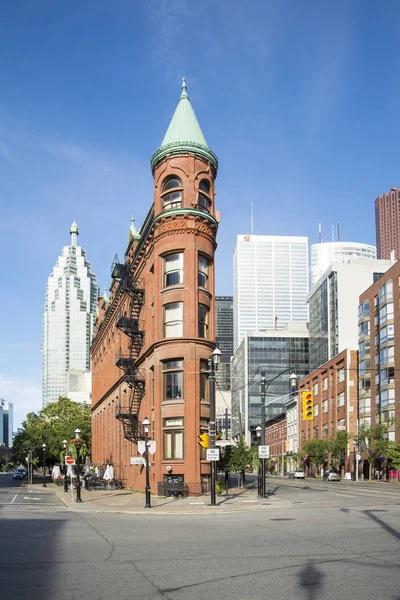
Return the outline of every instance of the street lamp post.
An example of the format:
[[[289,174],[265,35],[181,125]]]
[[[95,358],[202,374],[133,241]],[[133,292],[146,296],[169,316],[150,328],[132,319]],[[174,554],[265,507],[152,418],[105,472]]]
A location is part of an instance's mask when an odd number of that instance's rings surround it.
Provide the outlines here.
[[[80,434],[81,432],[79,428],[77,428],[74,433],[75,433],[75,437],[76,439],[75,444],[77,457],[76,466],[77,472],[76,495],[76,502],[78,503],[82,502],[81,495],[80,471],[80,440]]]
[[[42,487],[47,487],[46,480],[46,444],[44,443],[42,444],[43,456],[43,467],[44,481]]]
[[[209,375],[208,373],[209,383],[210,409],[209,432],[209,449],[215,449],[216,423],[215,387],[215,372],[218,368],[221,356],[221,351],[217,348],[215,348],[209,360]],[[211,463],[211,505],[216,506],[216,461],[212,460]]]
[[[260,497],[262,492],[261,487],[261,480],[262,474],[261,470],[262,468],[260,465],[259,469],[258,478],[258,496]],[[259,424],[256,428],[256,434],[258,443],[260,442],[261,436],[261,429],[262,429],[260,425]]]
[[[267,381],[265,377],[265,371],[260,372],[261,380],[261,445],[266,446],[266,431],[265,422],[266,418],[265,409],[265,401],[268,389],[271,384],[282,375],[292,370],[289,368],[282,371],[273,378]],[[267,494],[266,477],[265,458],[261,458],[261,497],[265,498]],[[296,391],[297,382],[297,378],[296,374],[292,373],[289,378],[290,384],[290,391],[292,392]]]
[[[68,467],[66,463],[65,462],[65,454],[64,457],[64,492],[68,493],[68,483],[67,479]],[[67,447],[67,440],[64,439],[63,442],[63,447],[65,451]]]
[[[150,422],[146,416],[142,422],[144,432],[145,448],[145,468],[146,472],[145,495],[146,504],[145,502],[145,508],[151,508],[150,484],[149,479],[149,452],[148,448],[149,436],[149,428]]]
[[[353,441],[354,447],[355,467],[355,481],[358,482],[359,478],[359,473],[358,454],[358,444],[356,440]]]

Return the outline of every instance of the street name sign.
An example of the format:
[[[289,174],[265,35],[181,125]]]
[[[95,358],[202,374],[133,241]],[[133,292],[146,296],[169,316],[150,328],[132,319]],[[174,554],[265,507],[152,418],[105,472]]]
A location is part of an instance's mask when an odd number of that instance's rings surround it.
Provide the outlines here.
[[[261,444],[258,448],[258,454],[259,458],[269,458],[270,456],[270,447],[268,446],[261,446]]]
[[[216,448],[212,449],[208,448],[206,452],[207,452],[206,457],[208,461],[218,461],[219,459],[219,448]]]
[[[145,459],[142,457],[130,457],[130,464],[132,465],[139,464],[137,465],[145,464]]]
[[[65,459],[65,464],[68,465],[75,465],[75,459],[71,456],[66,456]]]
[[[221,440],[216,440],[216,442],[215,442],[217,446],[222,446],[220,447],[228,446],[232,445],[232,442],[229,440],[225,440],[219,439]]]

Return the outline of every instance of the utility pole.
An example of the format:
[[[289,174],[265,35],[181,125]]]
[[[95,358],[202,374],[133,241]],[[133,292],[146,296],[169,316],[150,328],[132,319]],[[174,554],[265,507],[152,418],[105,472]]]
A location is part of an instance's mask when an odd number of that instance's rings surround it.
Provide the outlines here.
[[[225,439],[228,440],[228,428],[229,430],[228,423],[228,408],[226,408],[225,411]]]
[[[261,445],[264,446],[266,445],[266,439],[265,416],[265,410],[266,388],[266,384],[265,371],[262,371],[261,374]],[[261,458],[261,497],[265,499],[266,493],[266,477],[265,458]]]

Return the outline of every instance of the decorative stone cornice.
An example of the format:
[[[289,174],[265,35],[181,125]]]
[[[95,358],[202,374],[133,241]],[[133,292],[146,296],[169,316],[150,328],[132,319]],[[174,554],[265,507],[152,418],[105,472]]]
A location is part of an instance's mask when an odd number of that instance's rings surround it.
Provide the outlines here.
[[[154,243],[168,236],[179,234],[187,234],[200,236],[205,238],[212,243],[215,248],[216,246],[215,236],[217,228],[215,224],[209,221],[201,219],[198,215],[193,219],[193,215],[187,214],[166,217],[155,222]]]
[[[184,141],[180,141],[178,142],[173,142],[162,146],[154,152],[151,158],[151,167],[153,172],[157,164],[163,160],[166,156],[180,154],[191,153],[209,161],[217,173],[218,167],[218,156],[207,146],[196,142]]]

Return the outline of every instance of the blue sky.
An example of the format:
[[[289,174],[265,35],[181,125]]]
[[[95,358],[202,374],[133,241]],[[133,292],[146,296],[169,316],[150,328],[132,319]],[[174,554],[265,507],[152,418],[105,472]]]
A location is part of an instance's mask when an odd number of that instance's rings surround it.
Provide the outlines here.
[[[218,154],[217,204],[221,214],[217,256],[217,293],[232,294],[232,255],[236,234],[250,233],[250,201],[254,205],[255,234],[306,235],[316,243],[319,221],[326,239],[331,239],[331,226],[340,221],[342,239],[375,243],[374,198],[399,184],[399,81],[400,47],[398,28],[400,9],[398,2],[377,3],[369,0],[320,1],[224,0],[92,0],[63,2],[13,0],[0,6],[0,230],[2,310],[0,320],[0,396],[15,402],[16,426],[28,411],[41,408],[41,330],[46,280],[63,246],[69,243],[69,225],[75,218],[81,230],[80,242],[86,249],[102,288],[109,284],[111,263],[115,253],[123,254],[132,213],[139,228],[153,200],[150,155],[159,146],[179,98],[181,77],[187,77],[188,91],[209,146]]]

